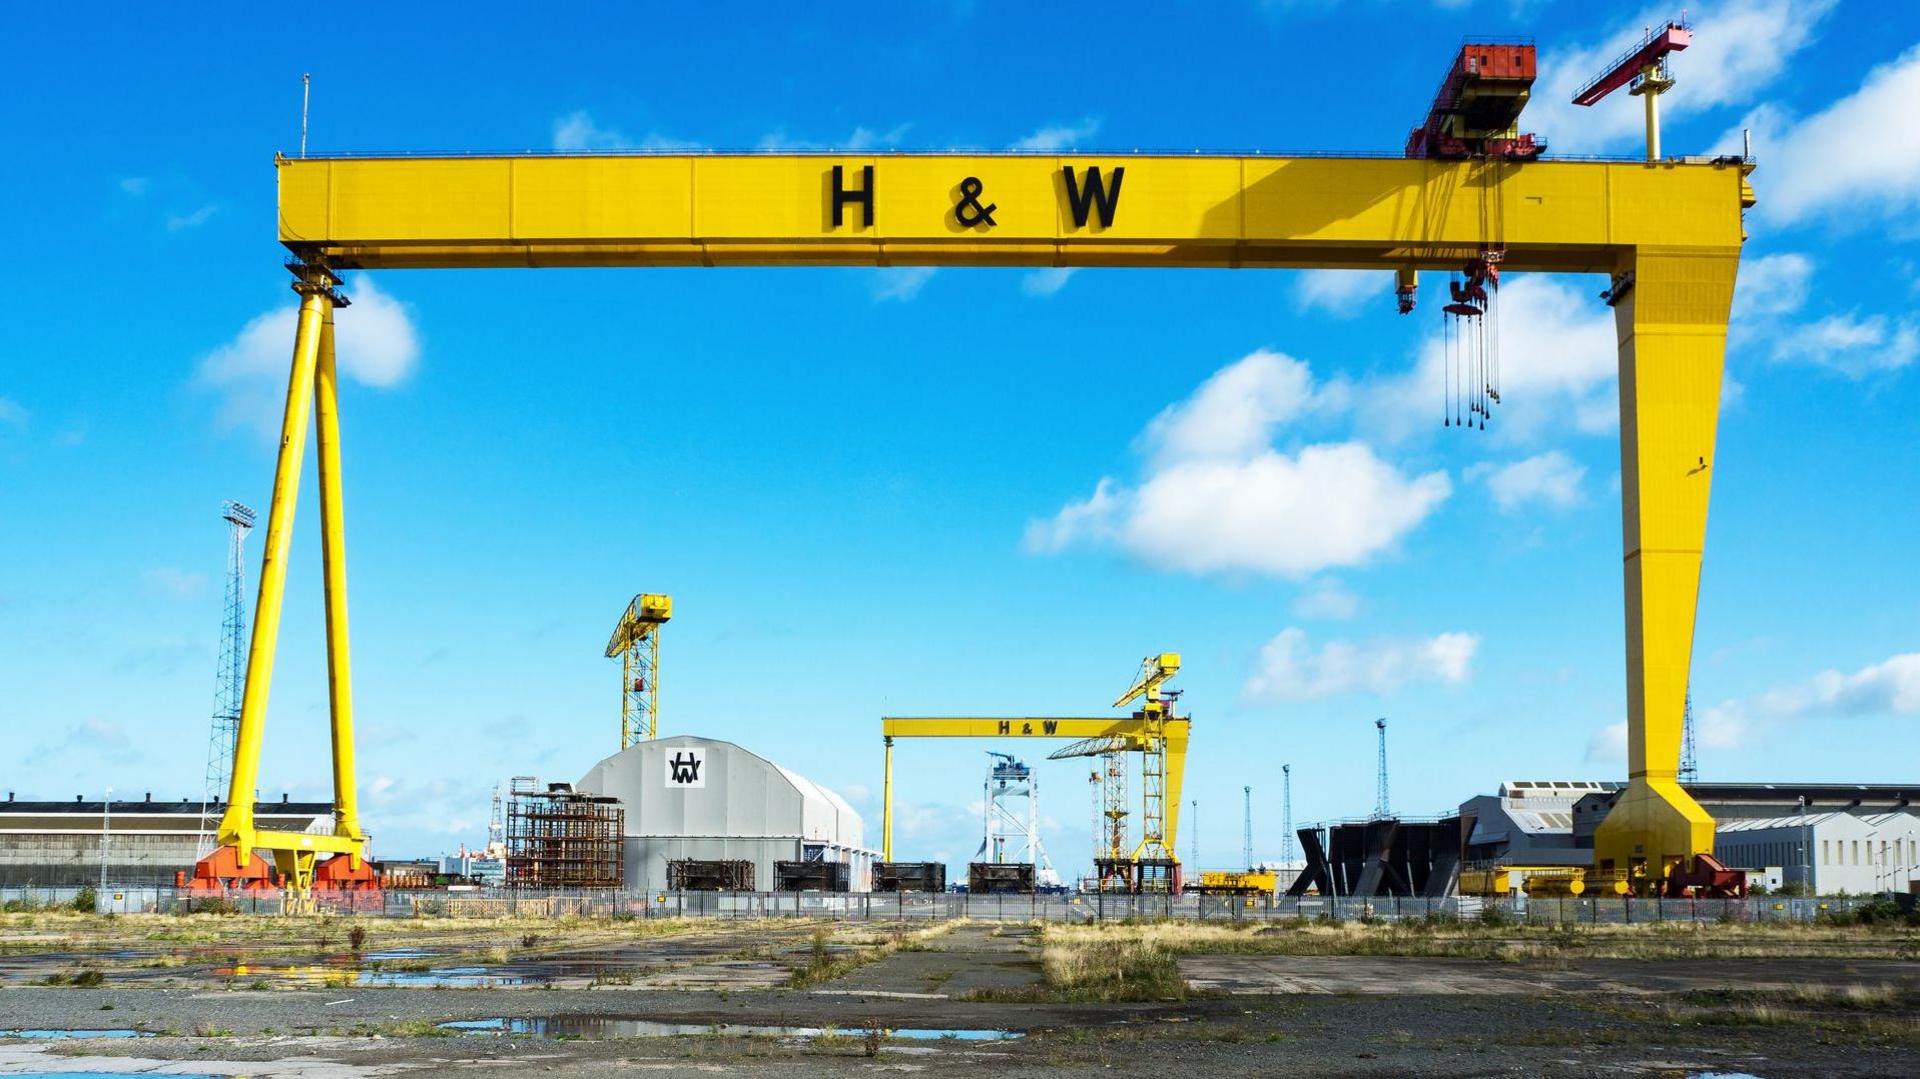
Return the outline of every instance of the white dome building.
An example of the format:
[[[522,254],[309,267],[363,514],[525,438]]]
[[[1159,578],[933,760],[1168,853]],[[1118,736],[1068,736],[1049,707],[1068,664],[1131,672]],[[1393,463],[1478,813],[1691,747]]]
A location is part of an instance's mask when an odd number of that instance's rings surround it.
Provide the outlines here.
[[[847,864],[851,890],[868,891],[876,852],[863,847],[863,819],[837,793],[732,743],[688,735],[677,735],[638,743],[595,764],[574,787],[581,792],[616,797],[625,805],[624,859],[627,888],[640,892],[666,889],[670,859],[753,861],[755,890],[775,890],[775,862],[821,860]]]

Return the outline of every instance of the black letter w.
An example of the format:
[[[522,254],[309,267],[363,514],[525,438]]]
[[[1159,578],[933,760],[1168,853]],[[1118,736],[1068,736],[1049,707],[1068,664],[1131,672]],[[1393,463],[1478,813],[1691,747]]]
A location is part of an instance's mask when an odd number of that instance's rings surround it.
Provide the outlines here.
[[[1111,188],[1103,184],[1099,166],[1087,167],[1084,187],[1077,181],[1071,166],[1062,166],[1070,207],[1076,227],[1084,227],[1088,224],[1089,210],[1097,206],[1101,227],[1108,227],[1112,225],[1120,194],[1125,167],[1114,167],[1111,172]]]

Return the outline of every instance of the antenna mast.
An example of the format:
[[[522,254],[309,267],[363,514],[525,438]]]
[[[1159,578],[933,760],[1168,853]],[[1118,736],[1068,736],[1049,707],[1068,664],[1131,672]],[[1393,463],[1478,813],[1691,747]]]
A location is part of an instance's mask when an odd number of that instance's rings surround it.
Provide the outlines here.
[[[303,95],[300,152],[302,159],[307,156],[308,116],[310,100],[310,74],[303,74]]]

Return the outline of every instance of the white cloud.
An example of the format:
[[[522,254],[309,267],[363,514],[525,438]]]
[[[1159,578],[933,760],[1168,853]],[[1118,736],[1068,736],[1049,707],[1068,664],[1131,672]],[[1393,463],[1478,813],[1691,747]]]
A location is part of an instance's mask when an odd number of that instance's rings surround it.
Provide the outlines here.
[[[1029,521],[1023,540],[1023,547],[1031,553],[1052,554],[1080,542],[1111,541],[1117,534],[1119,521],[1128,510],[1132,495],[1110,477],[1102,477],[1093,494],[1084,500],[1067,504],[1050,519]]]
[[[1033,270],[1023,276],[1020,287],[1024,294],[1031,297],[1049,297],[1060,291],[1077,271],[1074,267],[1049,267]]]
[[[205,572],[186,571],[173,567],[160,567],[147,571],[143,576],[143,583],[150,592],[173,598],[191,598],[200,594],[206,587],[209,578]]]
[[[1618,356],[1613,311],[1596,300],[1597,287],[1583,288],[1589,279],[1558,280],[1538,273],[1508,278],[1496,296],[1497,335],[1501,404],[1493,406],[1489,430],[1510,441],[1524,441],[1571,429],[1594,434],[1610,433],[1618,424],[1617,380]],[[1413,370],[1367,383],[1353,395],[1363,428],[1389,439],[1406,439],[1419,432],[1438,431],[1448,390],[1448,337],[1438,326],[1422,345]],[[1435,281],[1421,291],[1435,293],[1445,286]],[[1452,381],[1460,380],[1456,359]]]
[[[169,215],[166,220],[166,228],[170,231],[181,231],[198,227],[206,222],[217,212],[218,206],[214,204],[207,204],[189,213]]]
[[[0,396],[0,422],[13,426],[23,428],[27,426],[30,418],[30,413],[26,408],[10,398]]]
[[[1328,577],[1315,580],[1294,599],[1292,610],[1296,616],[1304,619],[1345,620],[1353,618],[1359,612],[1360,598],[1336,579]]]
[[[140,197],[146,195],[151,182],[145,177],[127,177],[122,179],[117,183],[122,192],[133,197]]]
[[[897,300],[905,303],[915,298],[936,273],[936,267],[915,266],[911,267],[886,267],[876,270],[872,278],[871,293],[875,301]]]
[[[1665,97],[1660,108],[1669,120],[1721,106],[1748,103],[1786,72],[1790,61],[1813,42],[1822,21],[1836,0],[1725,0],[1689,6],[1688,19],[1694,30],[1692,45],[1672,58],[1679,89]],[[1556,151],[1593,152],[1644,142],[1644,107],[1640,101],[1620,90],[1593,107],[1571,105],[1573,94],[1621,54],[1640,43],[1646,27],[1661,25],[1675,13],[1665,7],[1651,7],[1620,22],[1605,38],[1584,46],[1548,48],[1541,53],[1538,79],[1521,127],[1545,134]]]
[[[1141,440],[1161,461],[1200,457],[1244,457],[1268,445],[1276,426],[1294,421],[1314,409],[1338,410],[1345,404],[1344,384],[1318,386],[1307,363],[1287,355],[1260,349],[1214,373],[1188,399],[1167,407],[1150,423]]]
[[[1911,225],[1911,211],[1920,206],[1920,138],[1915,135],[1913,109],[1920,100],[1920,46],[1912,47],[1893,61],[1870,70],[1857,92],[1804,119],[1792,120],[1776,107],[1757,108],[1741,125],[1755,130],[1757,213],[1766,220],[1795,223],[1817,216],[1856,221],[1900,212]]]
[[[1098,118],[1088,117],[1075,124],[1056,125],[1042,128],[1012,144],[1014,150],[1054,151],[1072,148],[1082,139],[1090,138],[1100,130],[1101,122]]]
[[[1756,725],[1823,719],[1892,716],[1920,716],[1920,652],[1898,654],[1849,674],[1830,668],[1798,684],[1727,701],[1698,713],[1700,737],[1704,744],[1711,733],[1712,744],[1722,746],[1738,744]]]
[[[828,149],[859,150],[892,148],[899,146],[913,126],[908,122],[883,131],[858,125],[847,138],[837,143],[820,143],[790,137],[784,128],[777,129],[763,136],[757,143],[758,148],[764,150],[807,150]]]
[[[1468,471],[1468,477],[1482,479],[1501,511],[1511,512],[1534,500],[1565,508],[1580,502],[1580,486],[1587,470],[1557,449],[1503,465],[1478,465]]]
[[[1731,320],[1734,327],[1739,328],[1749,322],[1793,313],[1803,306],[1807,298],[1814,267],[1810,259],[1798,253],[1779,253],[1743,261],[1737,278]]]
[[[1327,569],[1365,565],[1422,522],[1452,491],[1444,471],[1409,478],[1360,442],[1308,446],[1291,455],[1268,449],[1246,459],[1208,458],[1179,461],[1155,470],[1139,488],[1130,490],[1104,478],[1089,499],[1067,505],[1053,519],[1029,525],[1028,548],[1052,551],[1079,541],[1112,541],[1152,566],[1193,573],[1246,571],[1295,579]]]
[[[598,125],[587,110],[577,110],[553,122],[553,148],[560,151],[629,150],[665,151],[701,149],[703,144],[650,132],[636,141],[617,129]]]
[[[1585,756],[1588,763],[1612,763],[1625,761],[1628,749],[1627,723],[1620,721],[1604,726],[1590,738]]]
[[[1319,309],[1341,318],[1350,318],[1361,314],[1374,301],[1390,291],[1393,279],[1391,272],[1324,269],[1303,271],[1296,275],[1295,290],[1295,304],[1301,311]]]
[[[42,744],[26,753],[20,760],[23,765],[32,766],[44,763],[65,763],[90,757],[120,763],[134,760],[136,756],[131,739],[123,725],[118,722],[94,717],[69,726],[62,737]]]
[[[1920,352],[1920,329],[1911,317],[1894,322],[1882,314],[1863,317],[1851,314],[1830,316],[1776,335],[1773,356],[1776,361],[1807,363],[1835,370],[1853,379],[1894,371],[1909,365]]]
[[[1351,693],[1390,694],[1411,683],[1461,684],[1468,679],[1480,639],[1474,633],[1445,632],[1431,638],[1377,638],[1364,641],[1330,641],[1314,652],[1303,629],[1288,627],[1263,646],[1258,668],[1243,686],[1243,696],[1249,700],[1298,701]]]
[[[1104,477],[1089,498],[1067,504],[1051,518],[1029,523],[1024,543],[1029,551],[1052,552],[1077,543],[1110,543],[1160,568],[1197,573],[1249,572],[1299,579],[1323,570],[1367,564],[1421,523],[1452,491],[1444,471],[1409,477],[1360,441],[1311,444],[1286,453],[1271,445],[1277,428],[1313,413],[1334,414],[1346,408],[1346,384],[1317,385],[1305,362],[1261,349],[1216,372],[1186,399],[1163,410],[1135,441],[1147,458],[1146,477],[1135,487]]]
[[[297,306],[289,305],[256,316],[230,341],[209,352],[198,364],[197,382],[223,394],[219,421],[225,426],[250,425],[271,437],[278,431],[284,400],[285,380],[295,337]],[[419,358],[419,340],[408,305],[379,290],[369,278],[361,277],[351,288],[352,305],[335,313],[336,359],[341,376],[372,386],[389,387],[404,381],[412,372]]]

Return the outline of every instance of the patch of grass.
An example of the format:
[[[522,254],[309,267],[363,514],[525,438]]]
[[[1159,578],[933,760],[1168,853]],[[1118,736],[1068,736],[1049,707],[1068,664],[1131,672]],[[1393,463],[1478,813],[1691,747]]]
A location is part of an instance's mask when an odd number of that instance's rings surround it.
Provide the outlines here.
[[[914,930],[900,928],[872,943],[855,943],[855,950],[835,953],[830,946],[832,934],[824,927],[816,929],[812,937],[806,964],[794,972],[788,983],[791,988],[802,988],[838,979],[861,967],[899,951],[906,950],[948,933],[966,920],[957,919]]]

